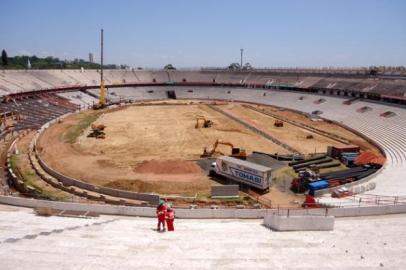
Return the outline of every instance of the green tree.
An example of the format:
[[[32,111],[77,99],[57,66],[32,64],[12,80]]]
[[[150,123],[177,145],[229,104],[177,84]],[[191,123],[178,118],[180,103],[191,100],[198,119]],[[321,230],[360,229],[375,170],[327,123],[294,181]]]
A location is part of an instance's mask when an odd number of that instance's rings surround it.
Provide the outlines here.
[[[2,63],[4,66],[8,65],[8,57],[6,52],[3,48],[1,57],[2,59]]]
[[[370,75],[374,76],[378,74],[379,71],[377,67],[370,67],[369,70],[369,75]]]
[[[164,68],[164,70],[176,70],[176,68],[171,64],[167,64]]]
[[[244,64],[243,69],[245,70],[249,70],[253,69],[253,68],[249,62],[248,62]]]
[[[229,65],[228,68],[228,69],[233,70],[237,70],[241,68],[241,67],[239,63],[233,63]]]

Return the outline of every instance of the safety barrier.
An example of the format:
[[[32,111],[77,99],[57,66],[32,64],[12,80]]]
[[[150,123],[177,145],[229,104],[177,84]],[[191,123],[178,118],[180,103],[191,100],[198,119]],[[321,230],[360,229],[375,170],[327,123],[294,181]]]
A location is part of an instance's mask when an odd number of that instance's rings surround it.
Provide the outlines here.
[[[225,208],[210,209],[204,208],[192,209],[176,208],[176,214],[177,218],[192,219],[262,219],[268,214],[274,214],[284,216],[296,216],[311,215],[318,216],[350,217],[380,215],[406,213],[406,204],[393,204],[395,205],[368,206],[341,208],[324,208],[302,209],[247,209]],[[95,212],[100,214],[123,215],[131,216],[152,217],[156,215],[154,207],[141,207],[121,206],[101,204],[89,204],[81,203],[61,202],[24,198],[9,196],[0,196],[0,203],[17,206],[33,208],[40,207],[45,207],[60,210],[85,211]]]

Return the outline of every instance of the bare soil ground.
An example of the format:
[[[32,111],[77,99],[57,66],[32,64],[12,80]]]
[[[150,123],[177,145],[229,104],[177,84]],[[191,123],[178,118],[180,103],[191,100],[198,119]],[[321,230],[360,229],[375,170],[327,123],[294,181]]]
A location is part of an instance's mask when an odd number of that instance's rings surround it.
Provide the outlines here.
[[[254,151],[283,154],[287,151],[214,110],[203,104],[181,105],[178,101],[176,105],[132,106],[105,112],[93,123],[105,125],[106,139],[87,138],[91,128],[87,128],[73,143],[65,143],[65,135],[81,121],[95,112],[89,111],[65,118],[62,123],[52,125],[40,138],[38,148],[44,160],[51,166],[62,173],[78,179],[99,185],[141,192],[155,192],[163,194],[171,194],[194,195],[195,193],[208,194],[211,186],[219,184],[206,176],[206,175],[194,161],[199,159],[204,147],[211,149],[216,139],[232,142],[235,147],[244,148],[248,154]],[[337,145],[337,142],[313,133],[314,139],[310,140],[303,139],[309,132],[288,124],[279,130],[273,127],[274,119],[235,104],[218,106],[266,128],[269,132],[273,132],[278,139],[309,153],[316,151],[325,151],[328,144]],[[354,141],[363,141],[354,134],[334,125],[326,123],[314,123],[303,116],[287,111],[275,111],[288,117],[308,123],[314,124],[331,132],[337,129],[340,135],[350,138]],[[275,203],[291,203],[298,199],[295,195],[281,191],[276,187],[265,197]],[[195,128],[196,118],[199,114],[215,122],[212,128]],[[220,146],[218,150],[226,155],[231,152],[229,146]],[[274,108],[264,107],[274,112]]]
[[[41,137],[38,144],[41,154],[47,163],[64,174],[86,181],[92,182],[96,184],[145,192],[162,192],[168,194],[176,193],[187,194],[198,192],[209,192],[210,186],[216,184],[205,175],[194,161],[199,159],[204,147],[211,149],[216,139],[232,142],[236,147],[244,148],[249,153],[255,150],[261,149],[272,153],[284,151],[283,149],[204,105],[157,105],[153,106],[134,106],[102,114],[94,123],[106,125],[106,139],[88,138],[89,128],[79,137],[74,144],[65,143],[63,138],[67,131],[72,128],[82,119],[92,112],[87,112],[66,118],[63,123],[56,124],[49,128]],[[202,115],[214,122],[214,127],[195,129],[196,115]],[[224,154],[229,154],[231,149],[225,146],[221,146],[217,149]]]
[[[238,104],[231,104],[220,106],[223,110],[231,112],[236,115],[241,119],[247,122],[252,122],[256,125],[262,127],[262,129],[272,136],[285,143],[304,154],[323,152],[327,152],[327,146],[334,145],[340,145],[342,144],[329,138],[317,134],[288,123],[285,121],[283,127],[275,127],[274,123],[277,119],[267,115],[245,108]],[[305,139],[309,135],[313,135],[313,139]]]
[[[277,108],[269,106],[257,106],[260,108],[282,117],[284,117],[301,123],[315,127],[315,128],[329,132],[345,138],[353,144],[360,146],[361,150],[367,151],[371,151],[375,153],[380,154],[379,149],[354,133],[340,126],[333,123],[329,123],[324,121],[313,121],[308,118],[304,115],[292,111],[286,110],[281,110]]]

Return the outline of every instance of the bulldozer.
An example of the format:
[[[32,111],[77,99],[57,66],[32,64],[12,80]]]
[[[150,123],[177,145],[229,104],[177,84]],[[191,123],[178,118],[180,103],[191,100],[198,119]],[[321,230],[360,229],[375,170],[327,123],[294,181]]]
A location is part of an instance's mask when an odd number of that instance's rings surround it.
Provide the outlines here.
[[[246,152],[244,149],[236,148],[233,144],[229,142],[225,142],[219,139],[217,139],[213,146],[212,150],[208,151],[206,147],[204,148],[203,153],[201,156],[202,158],[207,157],[211,157],[215,153],[218,146],[219,145],[226,145],[231,147],[231,157],[237,158],[245,160],[247,156]]]
[[[87,137],[93,137],[97,139],[103,139],[105,138],[105,134],[104,130],[106,127],[106,126],[102,124],[96,125],[97,124],[92,124],[91,127],[92,131],[89,133]]]
[[[203,121],[202,123],[203,123],[202,127],[205,128],[209,128],[213,125],[213,121],[207,119],[203,116],[197,116],[196,118],[196,122],[195,127],[196,129],[200,127],[200,122]]]

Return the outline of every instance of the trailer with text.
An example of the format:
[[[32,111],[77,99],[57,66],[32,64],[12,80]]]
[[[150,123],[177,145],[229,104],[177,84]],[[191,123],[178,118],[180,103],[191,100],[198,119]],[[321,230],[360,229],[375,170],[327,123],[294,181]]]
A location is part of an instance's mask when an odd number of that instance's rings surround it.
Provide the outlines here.
[[[261,165],[227,156],[221,156],[212,164],[211,173],[217,174],[238,182],[257,188],[264,191],[268,189],[271,183],[272,168],[266,167]]]

